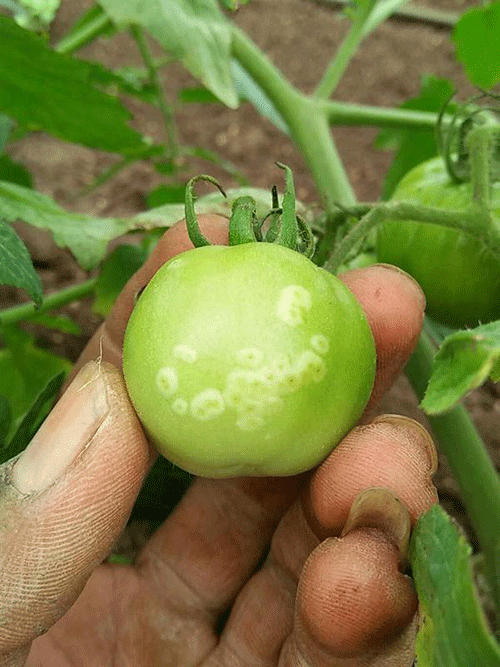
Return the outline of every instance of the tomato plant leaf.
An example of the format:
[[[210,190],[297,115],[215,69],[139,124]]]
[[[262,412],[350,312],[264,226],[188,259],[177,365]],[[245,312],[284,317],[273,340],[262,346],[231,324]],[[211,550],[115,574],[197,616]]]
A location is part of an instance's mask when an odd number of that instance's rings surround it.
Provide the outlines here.
[[[12,418],[10,406],[8,401],[5,396],[0,394],[0,453],[5,444],[6,440],[9,432]]]
[[[142,248],[125,244],[117,247],[106,259],[103,264],[94,289],[95,297],[93,308],[94,312],[104,317],[108,315],[116,299],[128,280],[143,264],[147,256],[146,251]]]
[[[223,102],[231,108],[236,108],[239,102],[234,86],[230,67],[231,31],[230,25],[219,8],[216,0],[151,0],[145,4],[142,0],[101,0],[100,4],[115,23],[122,25],[134,24],[143,27],[168,52],[183,63],[186,68]]]
[[[90,269],[96,266],[106,255],[108,241],[139,226],[135,221],[116,218],[97,218],[87,215],[67,212],[48,196],[27,188],[10,183],[0,182],[0,209],[4,218],[9,221],[20,219],[36,227],[51,230],[55,241],[61,247],[67,247],[72,251],[81,267],[85,269]]]
[[[469,79],[474,85],[489,89],[496,85],[500,80],[500,52],[498,41],[500,30],[500,0],[481,7],[476,7],[464,13],[453,30],[452,39],[456,47],[456,59],[463,64],[466,73]]]
[[[427,390],[421,405],[427,414],[439,414],[450,409],[471,390],[480,386],[490,376],[497,377],[500,359],[500,320],[468,330],[456,331],[445,339],[436,355],[431,376]]]
[[[54,20],[56,13],[59,8],[61,0],[19,0],[19,3],[25,12],[16,14],[16,21],[22,26],[31,30],[39,30],[47,27]]]
[[[0,284],[12,285],[24,289],[37,305],[41,305],[43,294],[43,289],[41,281],[33,266],[29,253],[24,243],[13,228],[8,224],[0,219]]]
[[[127,125],[131,115],[116,97],[105,94],[94,85],[88,64],[51,50],[41,38],[19,27],[12,19],[0,15],[0,41],[2,45],[2,57],[0,61],[0,110],[13,118],[30,130],[42,130],[62,139],[90,147],[118,153],[136,153],[145,147],[141,135]]]
[[[30,173],[24,166],[13,161],[8,154],[0,155],[0,181],[6,181],[19,184],[28,188],[32,188],[32,178]]]
[[[401,129],[397,130],[385,129],[377,135],[374,144],[377,148],[395,151],[393,161],[385,176],[382,192],[382,199],[388,199],[392,194],[396,186],[406,173],[410,171],[413,167],[438,154],[438,148],[435,129],[407,130]],[[436,77],[432,75],[426,75],[422,77],[420,95],[409,99],[400,105],[400,109],[434,112],[438,112],[451,96],[453,92],[453,84],[448,79]],[[450,112],[455,106],[450,105]]]
[[[11,439],[0,451],[0,464],[17,455],[25,449],[52,407],[64,381],[65,373],[62,371],[50,378],[34,400],[28,411],[24,414],[19,423],[16,430]]]
[[[4,150],[10,136],[13,126],[13,122],[11,118],[3,114],[0,114],[0,152]]]
[[[0,330],[0,335],[6,346],[0,350],[0,395],[4,395],[9,402],[12,413],[12,424],[10,430],[11,437],[23,418],[30,409],[37,397],[52,377],[61,372],[67,375],[72,365],[69,361],[36,346],[34,339],[27,333],[15,327],[9,327],[3,326]]]
[[[488,629],[487,622],[479,602],[473,581],[470,560],[472,549],[453,521],[437,503],[420,518],[414,530],[410,546],[410,559],[422,617],[416,643],[418,667],[479,667],[485,665],[489,667],[500,667],[500,648]]]
[[[42,313],[38,315],[30,315],[29,320],[31,324],[38,324],[46,328],[59,331],[65,334],[82,335],[82,331],[78,324],[68,317],[64,315],[49,315],[45,313]]]
[[[185,198],[185,185],[172,184],[170,185],[163,185],[159,186],[150,192],[147,197],[147,204],[150,209],[164,204],[177,203],[183,203]]]

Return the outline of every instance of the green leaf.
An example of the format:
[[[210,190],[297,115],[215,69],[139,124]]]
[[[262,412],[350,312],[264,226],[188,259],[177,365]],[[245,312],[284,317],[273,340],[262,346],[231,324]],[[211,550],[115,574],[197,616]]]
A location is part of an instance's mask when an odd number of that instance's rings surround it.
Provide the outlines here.
[[[163,48],[177,59],[183,62],[184,66],[227,106],[235,109],[238,105],[238,98],[235,91],[231,73],[230,59],[231,43],[231,27],[219,8],[216,0],[150,0],[146,3],[142,0],[101,0],[100,4],[114,22],[123,25],[135,24],[140,26],[156,39]]]
[[[7,347],[0,349],[0,395],[4,395],[9,402],[12,413],[12,423],[10,431],[10,436],[16,429],[50,379],[60,372],[68,373],[72,365],[69,361],[53,354],[36,346],[34,339],[25,332],[15,327],[4,327],[0,331],[0,335]]]
[[[470,562],[471,549],[466,540],[455,526],[452,520],[439,505],[435,505],[420,518],[413,533],[410,548],[410,559],[422,617],[416,644],[418,667],[500,667],[500,648],[490,633],[474,587]]]
[[[0,452],[5,445],[8,434],[10,429],[12,416],[9,403],[7,399],[4,395],[0,395]]]
[[[499,45],[500,23],[500,0],[481,7],[474,8],[463,14],[453,30],[452,39],[456,47],[456,59],[463,64],[466,73],[469,79],[474,85],[487,89],[491,88],[500,82],[500,50]]]
[[[70,318],[64,315],[53,316],[42,313],[42,314],[29,317],[29,322],[33,324],[38,324],[47,328],[59,331],[65,334],[82,335],[81,328]]]
[[[109,313],[119,294],[127,282],[132,276],[143,264],[146,259],[147,255],[146,251],[142,248],[130,245],[120,245],[107,257],[103,265],[94,289],[96,297],[93,306],[93,311],[101,316],[106,317]]]
[[[0,156],[0,181],[6,181],[18,184],[28,188],[32,188],[32,178],[30,172],[22,165],[15,162],[8,155],[4,154]]]
[[[100,91],[91,81],[89,64],[51,50],[41,38],[19,27],[12,19],[0,15],[0,42],[2,46],[2,56],[0,60],[0,111],[9,115],[30,130],[42,130],[62,139],[90,147],[113,152],[130,154],[138,152],[145,146],[141,135],[127,125],[130,115],[119,100]]]
[[[183,103],[200,103],[204,104],[209,103],[218,103],[219,101],[217,97],[213,95],[210,91],[203,87],[191,87],[182,89],[179,93],[178,96],[179,101]]]
[[[22,26],[29,29],[40,29],[49,26],[54,19],[60,4],[61,0],[19,0],[21,6],[26,10],[26,14],[16,16],[16,21]]]
[[[147,197],[147,202],[148,208],[152,208],[160,206],[164,204],[177,203],[183,203],[185,198],[185,185],[163,185],[156,188],[149,193]]]
[[[453,408],[455,404],[469,392],[478,387],[490,376],[497,380],[500,360],[500,320],[470,330],[456,331],[446,338],[438,351],[434,360],[433,368],[428,387],[421,405],[422,409],[429,414],[439,414]]]
[[[3,151],[9,139],[13,126],[13,122],[11,118],[5,115],[0,114],[0,152]]]
[[[114,218],[97,218],[87,215],[67,212],[49,197],[38,192],[10,183],[0,182],[0,209],[4,218],[9,221],[20,219],[38,228],[47,229],[51,231],[57,244],[61,247],[67,247],[72,251],[81,267],[85,269],[90,269],[96,266],[106,255],[108,242],[112,239],[140,226],[136,221]]]
[[[4,462],[17,455],[25,449],[46,417],[54,403],[57,396],[63,384],[66,373],[62,371],[51,378],[36,397],[29,409],[22,418],[12,438],[6,447],[0,450],[0,463]]]
[[[231,11],[235,11],[242,5],[248,4],[251,0],[220,0],[221,4],[224,8],[229,10]]]
[[[382,192],[382,199],[388,199],[403,176],[415,166],[439,153],[435,129],[423,130],[392,130],[388,129],[380,132],[375,139],[375,147],[383,149],[395,150],[394,159],[385,177]],[[419,95],[404,102],[399,108],[403,109],[433,112],[438,112],[449,99],[453,92],[453,85],[448,79],[436,77],[432,75],[422,77],[421,89]],[[450,112],[454,109],[454,105],[449,105]]]
[[[41,281],[33,266],[30,256],[26,247],[22,240],[11,226],[0,219],[0,284],[12,285],[24,289],[37,305],[41,305],[43,294],[43,289]]]

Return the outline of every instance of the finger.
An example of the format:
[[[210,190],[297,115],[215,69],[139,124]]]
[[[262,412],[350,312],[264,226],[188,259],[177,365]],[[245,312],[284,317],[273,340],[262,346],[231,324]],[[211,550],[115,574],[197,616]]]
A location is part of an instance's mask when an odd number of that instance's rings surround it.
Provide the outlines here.
[[[304,488],[305,503],[295,502],[281,520],[273,536],[270,552],[263,567],[253,575],[240,593],[225,627],[218,649],[213,658],[215,664],[223,664],[229,655],[233,657],[235,665],[259,664],[273,664],[287,635],[291,633],[296,587],[303,568],[309,556],[325,537],[340,533],[346,523],[351,530],[362,525],[382,531],[389,538],[376,539],[372,550],[377,563],[385,563],[385,569],[379,570],[379,576],[386,589],[402,593],[397,605],[391,597],[378,598],[378,625],[367,625],[377,642],[386,633],[387,638],[402,632],[413,616],[415,609],[415,597],[408,580],[402,579],[393,561],[396,557],[385,543],[389,539],[397,552],[404,551],[404,537],[408,538],[410,522],[438,500],[430,478],[435,469],[435,452],[430,451],[428,437],[419,424],[411,420],[394,423],[375,422],[371,428],[361,427],[348,436],[312,476],[311,481]],[[365,489],[382,485],[386,482],[392,491],[390,497],[403,496],[408,506],[403,518],[393,507],[370,501],[367,510]],[[341,454],[341,466],[331,464],[346,441],[352,462],[349,483],[345,484],[344,476],[348,455]],[[353,588],[356,584],[356,575],[363,572],[363,566],[353,560],[354,573],[351,577]],[[368,443],[371,448],[368,463],[361,460]],[[353,637],[353,650],[368,651]],[[361,483],[356,480],[356,466],[361,467]],[[354,503],[361,490],[365,503]],[[349,540],[344,540],[342,549],[351,549]],[[301,664],[297,654],[295,660],[284,664]],[[331,645],[330,660],[335,654],[335,646]],[[358,634],[364,620],[360,614]],[[386,457],[381,455],[388,449],[391,455]],[[351,505],[354,513],[348,523]],[[329,511],[335,518],[330,522]],[[404,506],[397,500],[398,508]]]
[[[390,388],[413,351],[419,337],[423,322],[425,307],[425,297],[419,285],[407,274],[390,265],[374,265],[369,267],[342,274],[340,278],[354,294],[363,307],[374,336],[377,358],[377,372],[371,398],[366,411]]]
[[[414,643],[416,628],[417,599],[410,579],[399,571],[399,551],[390,537],[380,530],[358,528],[344,537],[327,539],[311,554],[305,566],[298,588],[294,630],[284,646],[280,665],[289,666],[299,664],[313,667],[411,667],[414,659]]]
[[[72,371],[70,380],[87,361],[100,358],[111,363],[119,369],[122,364],[122,347],[125,330],[127,323],[134,306],[137,295],[142,288],[146,286],[158,269],[167,261],[179,253],[184,252],[194,247],[189,238],[185,222],[181,221],[168,230],[161,238],[154,250],[143,266],[130,279],[120,294],[109,315],[90,340]],[[226,245],[228,241],[228,222],[226,218],[216,215],[199,215],[198,222],[202,233],[214,244]]]
[[[16,664],[12,655],[22,656],[33,639],[54,624],[74,602],[94,568],[107,556],[122,531],[148,468],[148,446],[136,416],[128,400],[121,374],[109,365],[91,363],[84,367],[57,404],[23,454],[0,466],[0,571],[5,574],[0,580],[0,664]]]

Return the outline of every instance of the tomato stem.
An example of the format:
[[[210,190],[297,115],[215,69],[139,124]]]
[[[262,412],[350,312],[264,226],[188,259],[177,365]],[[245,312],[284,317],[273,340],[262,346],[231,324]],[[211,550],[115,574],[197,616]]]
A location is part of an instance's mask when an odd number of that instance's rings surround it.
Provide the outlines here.
[[[407,202],[394,201],[385,203],[375,204],[372,207],[338,244],[323,268],[335,274],[349,254],[368,234],[371,230],[386,221],[408,221],[439,225],[462,231],[479,240],[488,250],[494,254],[500,253],[500,231],[494,225],[490,211],[482,207],[473,206],[467,211],[451,211],[418,205]],[[358,211],[363,211],[364,204],[351,210],[354,215]]]

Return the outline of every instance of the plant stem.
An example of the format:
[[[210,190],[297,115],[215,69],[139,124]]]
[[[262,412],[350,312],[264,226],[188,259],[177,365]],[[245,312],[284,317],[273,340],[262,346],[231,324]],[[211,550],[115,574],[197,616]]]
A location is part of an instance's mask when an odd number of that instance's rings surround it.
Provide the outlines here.
[[[368,125],[382,127],[392,127],[400,129],[429,130],[434,130],[438,117],[438,113],[402,109],[377,107],[325,100],[319,101],[331,125],[357,126]]]
[[[428,418],[441,448],[447,459],[454,477],[459,486],[468,512],[476,532],[485,561],[485,569],[496,605],[500,609],[500,479],[468,413],[462,405],[449,412],[438,416],[429,416]],[[405,371],[419,399],[423,398],[431,372],[435,348],[427,334],[423,333],[415,351],[406,367]]]
[[[26,303],[11,307],[0,311],[0,325],[11,325],[21,321],[28,320],[33,316],[37,316],[45,312],[58,308],[71,302],[79,300],[91,294],[97,281],[97,278],[92,278],[82,283],[65,288],[53,294],[46,296],[38,310],[33,302]]]
[[[364,37],[364,31],[365,23],[371,12],[373,3],[364,2],[364,10],[358,7],[355,18],[352,22],[349,30],[335,56],[331,61],[313,94],[314,97],[322,99],[328,99],[336,89],[340,80],[357,51],[360,44]]]
[[[235,58],[267,95],[283,118],[289,129],[292,138],[301,152],[310,170],[322,201],[327,211],[333,211],[337,202],[348,207],[355,203],[355,197],[332,138],[326,115],[322,107],[315,100],[304,95],[298,91],[288,82],[260,49],[241,31],[233,25],[232,40],[232,51]]]
[[[70,54],[81,48],[107,30],[108,27],[112,25],[108,16],[104,12],[98,16],[74,33],[62,38],[59,43],[54,46],[54,50],[63,54]]]
[[[131,32],[137,44],[144,62],[148,70],[150,80],[155,90],[156,96],[163,120],[166,134],[167,158],[172,159],[179,153],[179,147],[173,109],[167,102],[164,88],[158,73],[157,67],[153,58],[143,31],[138,26],[134,25],[131,28]]]
[[[455,12],[414,5],[410,3],[395,10],[389,19],[405,20],[420,23],[427,23],[436,26],[450,28],[454,26],[459,20],[460,14]],[[312,0],[317,4],[336,10],[341,7],[349,4],[352,0]]]
[[[385,221],[405,220],[430,224],[438,224],[442,226],[460,230],[479,240],[483,243],[488,243],[488,249],[494,253],[500,252],[500,232],[491,223],[491,216],[489,211],[475,208],[468,210],[449,211],[405,202],[394,201],[385,203],[376,204],[361,219],[338,244],[323,268],[335,274],[351,251],[360,242],[364,239],[371,230]],[[363,211],[363,206],[351,209],[354,215],[357,209]]]

